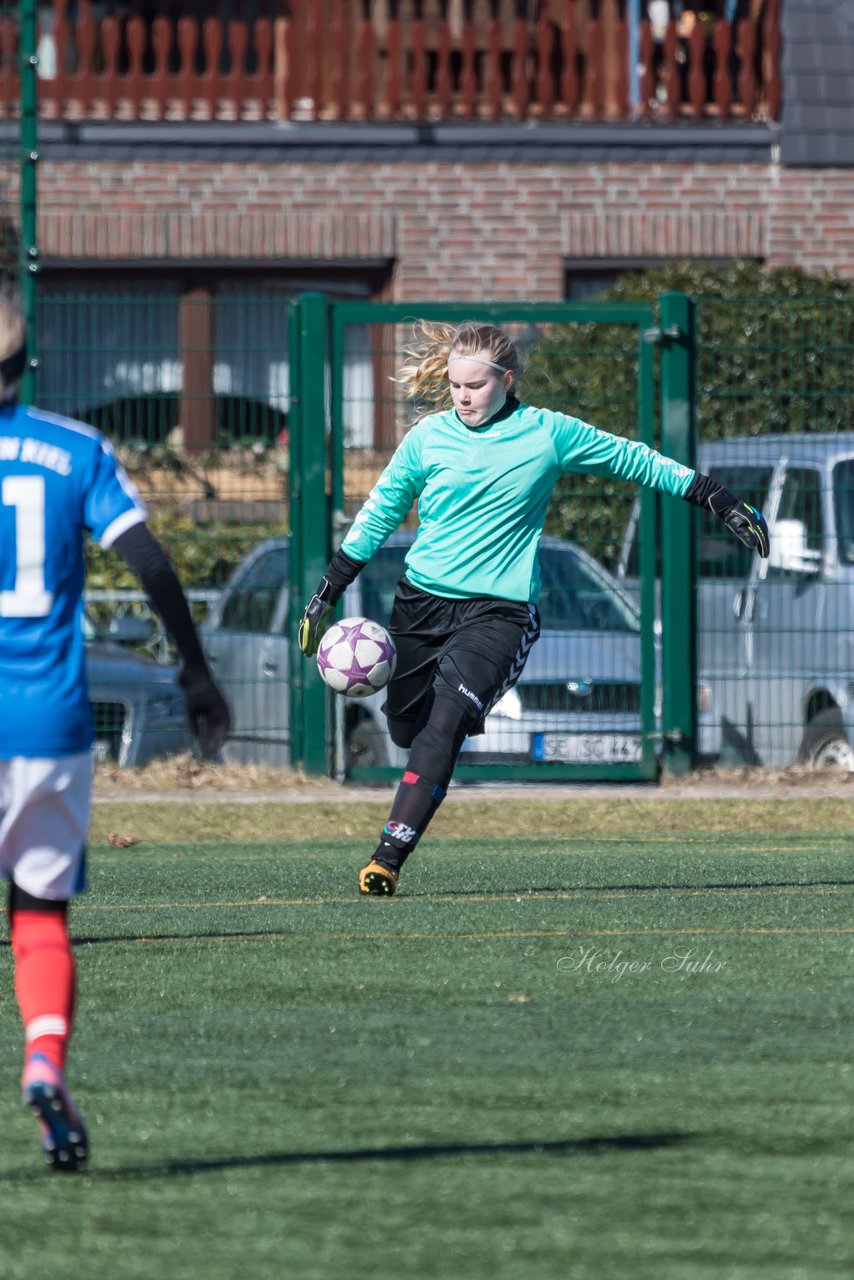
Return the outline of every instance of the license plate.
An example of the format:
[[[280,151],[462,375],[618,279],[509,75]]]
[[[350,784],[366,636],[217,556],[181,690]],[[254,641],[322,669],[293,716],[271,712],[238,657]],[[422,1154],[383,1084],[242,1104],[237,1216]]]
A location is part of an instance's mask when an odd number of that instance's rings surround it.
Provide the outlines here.
[[[541,733],[532,735],[532,759],[537,762],[600,763],[635,763],[641,761],[642,749],[641,739],[638,735],[608,734],[595,735],[586,734]]]

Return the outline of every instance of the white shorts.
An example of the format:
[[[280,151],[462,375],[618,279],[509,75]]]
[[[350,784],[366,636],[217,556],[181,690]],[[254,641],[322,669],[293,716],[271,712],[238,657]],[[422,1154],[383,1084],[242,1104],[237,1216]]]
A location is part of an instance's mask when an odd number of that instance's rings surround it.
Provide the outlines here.
[[[87,752],[53,759],[14,758],[0,761],[0,874],[32,896],[53,901],[66,901],[85,887],[85,844],[90,815],[93,769],[92,752]]]

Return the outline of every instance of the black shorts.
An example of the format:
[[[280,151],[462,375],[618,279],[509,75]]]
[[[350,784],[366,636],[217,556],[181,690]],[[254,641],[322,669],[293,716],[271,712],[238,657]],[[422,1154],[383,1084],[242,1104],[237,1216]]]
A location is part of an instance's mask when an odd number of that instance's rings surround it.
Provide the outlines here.
[[[482,721],[499,698],[517,682],[540,629],[539,615],[535,605],[487,597],[452,599],[435,596],[416,587],[405,576],[398,582],[389,628],[397,648],[397,667],[388,687],[385,708],[392,739],[400,745],[409,745],[428,715],[435,695],[452,696],[469,709],[470,734],[482,733]]]

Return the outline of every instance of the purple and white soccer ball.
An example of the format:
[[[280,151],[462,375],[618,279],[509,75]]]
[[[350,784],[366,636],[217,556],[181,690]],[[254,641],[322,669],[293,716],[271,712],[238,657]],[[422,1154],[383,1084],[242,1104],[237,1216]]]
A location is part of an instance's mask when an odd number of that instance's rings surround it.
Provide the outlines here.
[[[387,631],[380,625],[364,617],[350,617],[330,626],[320,641],[317,653],[317,665],[323,680],[334,691],[350,698],[363,698],[380,690],[388,683],[394,671],[397,657],[394,643]]]

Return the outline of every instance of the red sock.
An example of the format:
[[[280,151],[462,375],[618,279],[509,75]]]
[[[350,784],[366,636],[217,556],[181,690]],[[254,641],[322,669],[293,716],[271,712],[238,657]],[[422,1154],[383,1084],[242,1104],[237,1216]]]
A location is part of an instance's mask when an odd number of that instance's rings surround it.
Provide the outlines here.
[[[26,1036],[26,1053],[40,1052],[62,1070],[72,1027],[75,995],[75,966],[64,912],[16,910],[11,913],[11,941],[15,964],[15,988]]]

